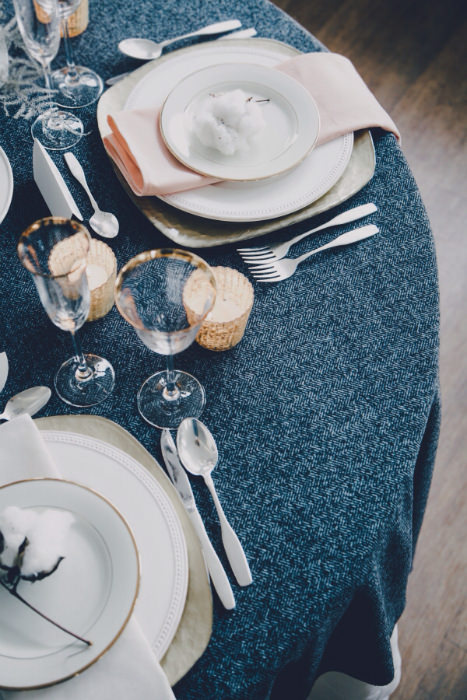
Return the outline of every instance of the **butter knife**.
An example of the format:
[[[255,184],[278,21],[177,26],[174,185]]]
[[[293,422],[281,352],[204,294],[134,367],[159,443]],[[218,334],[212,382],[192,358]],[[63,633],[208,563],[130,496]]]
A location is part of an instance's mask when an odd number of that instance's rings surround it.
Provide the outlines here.
[[[221,562],[210,541],[199,513],[197,509],[191,486],[187,475],[178,457],[177,450],[173,437],[168,429],[163,429],[161,437],[161,449],[168,474],[174,486],[177,491],[199,539],[211,580],[221,601],[226,609],[233,609],[235,605],[235,599],[231,586]]]
[[[82,222],[83,218],[73,198],[69,189],[57,167],[39,140],[34,139],[33,152],[33,171],[34,179],[52,215],[69,219],[73,216]]]

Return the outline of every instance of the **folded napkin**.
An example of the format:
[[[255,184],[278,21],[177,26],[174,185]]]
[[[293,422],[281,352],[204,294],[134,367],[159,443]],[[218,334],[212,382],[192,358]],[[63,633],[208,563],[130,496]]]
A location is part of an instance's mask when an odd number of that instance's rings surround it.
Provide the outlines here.
[[[316,145],[330,141],[344,134],[371,127],[379,127],[391,132],[400,140],[400,135],[395,124],[373,95],[350,61],[341,55],[330,53],[310,53],[289,60],[275,67],[303,84],[315,99],[320,113],[320,131]],[[139,196],[164,195],[201,187],[219,181],[194,172],[179,162],[170,152],[165,145],[159,130],[159,117],[162,104],[149,109],[122,111],[107,118],[112,132],[103,139],[105,148],[118,167],[134,193]]]
[[[120,637],[107,653],[82,674],[63,683],[36,691],[0,691],[0,696],[7,700],[18,700],[22,698],[29,700],[126,700],[133,698],[140,700],[176,700],[167,679],[142,632],[137,620],[133,616]],[[50,477],[59,478],[60,474],[38,430],[29,415],[24,415],[4,424],[0,428],[0,485],[23,479],[38,477]]]

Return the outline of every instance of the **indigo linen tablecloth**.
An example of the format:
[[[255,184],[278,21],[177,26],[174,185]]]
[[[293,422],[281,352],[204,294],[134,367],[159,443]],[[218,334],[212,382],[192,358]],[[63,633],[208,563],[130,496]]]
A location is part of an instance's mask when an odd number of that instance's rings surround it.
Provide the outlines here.
[[[334,668],[373,684],[387,684],[393,676],[389,637],[404,607],[406,585],[428,492],[439,427],[438,374],[438,295],[435,253],[429,223],[414,180],[395,138],[374,130],[377,169],[370,183],[339,210],[373,200],[378,206],[379,235],[348,248],[328,252],[301,266],[293,278],[276,285],[255,285],[255,302],[245,337],[232,351],[215,354],[194,345],[176,358],[176,366],[194,373],[207,388],[207,404],[203,417],[218,440],[220,459],[215,478],[221,501],[246,550],[253,574],[253,586],[235,589],[237,610],[226,613],[216,599],[212,638],[204,655],[174,689],[179,699],[263,700],[270,697],[304,698],[318,674]],[[0,227],[0,348],[9,354],[10,374],[2,399],[33,384],[52,384],[54,371],[71,352],[70,338],[51,324],[41,306],[33,282],[17,260],[17,237],[30,222],[49,213],[32,178],[32,146],[27,119],[15,116],[15,107],[0,115],[0,142],[11,162],[16,182],[11,210]],[[79,62],[93,66],[104,78],[139,65],[118,53],[118,40],[133,35],[161,38],[186,32],[210,22],[236,17],[246,26],[256,26],[259,35],[281,40],[303,51],[324,50],[319,42],[267,0],[150,0],[129,3],[122,0],[90,1],[90,27],[73,42]],[[104,354],[115,366],[117,382],[113,396],[90,412],[112,419],[131,432],[159,459],[159,432],[144,423],[136,411],[136,389],[149,374],[163,366],[163,359],[149,351],[114,308],[104,319],[85,325],[81,332],[83,348]],[[170,243],[146,220],[125,195],[104,152],[95,124],[95,107],[81,111],[90,132],[75,149],[101,208],[116,212],[122,226],[119,236],[110,242],[120,266],[138,252]],[[223,553],[218,523],[207,489],[196,480],[195,495],[217,551]],[[206,261],[246,271],[233,246],[202,250]],[[53,155],[87,219],[91,213],[89,203],[63,166],[61,154]],[[72,410],[54,396],[41,415],[68,413]],[[301,244],[304,251],[325,242],[337,234],[326,232]],[[306,222],[269,238],[277,241],[309,227]],[[4,4],[4,19],[11,11],[10,3]]]

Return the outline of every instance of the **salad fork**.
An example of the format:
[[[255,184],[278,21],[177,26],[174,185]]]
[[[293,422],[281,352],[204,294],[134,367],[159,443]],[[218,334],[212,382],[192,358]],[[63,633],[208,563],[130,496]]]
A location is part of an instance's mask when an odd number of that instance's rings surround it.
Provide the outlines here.
[[[311,256],[327,249],[334,247],[347,245],[375,235],[379,230],[376,225],[371,224],[343,234],[324,245],[294,259],[286,258],[279,260],[273,260],[250,267],[250,271],[257,281],[264,282],[277,282],[288,278],[293,275],[299,264]]]
[[[376,211],[378,207],[373,203],[368,203],[348,210],[334,217],[327,222],[319,226],[301,234],[288,241],[269,246],[264,246],[244,248],[238,248],[237,251],[247,263],[252,263],[270,260],[278,260],[286,256],[291,246],[313,233],[323,230],[330,227],[345,224],[360,219]]]

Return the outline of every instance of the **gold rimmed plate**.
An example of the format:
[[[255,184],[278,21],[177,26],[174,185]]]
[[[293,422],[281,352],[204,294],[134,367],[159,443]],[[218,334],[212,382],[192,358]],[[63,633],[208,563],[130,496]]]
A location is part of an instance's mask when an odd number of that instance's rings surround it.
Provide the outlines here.
[[[48,508],[73,514],[74,519],[65,543],[64,558],[57,570],[49,577],[35,583],[20,581],[17,592],[42,612],[76,634],[93,643],[89,646],[63,632],[16,599],[5,588],[0,588],[0,688],[22,690],[49,686],[77,675],[97,661],[118,639],[132,614],[139,588],[139,558],[134,538],[125,520],[112,504],[96,492],[73,482],[57,479],[33,479],[13,483],[0,488],[0,512],[11,505],[37,512]]]
[[[319,111],[311,95],[300,83],[285,74],[263,65],[251,63],[223,63],[198,70],[185,77],[170,92],[162,108],[160,122],[161,133],[168,148],[179,161],[197,172],[224,180],[245,181],[264,179],[286,172],[303,160],[315,144],[319,130]],[[238,120],[240,124],[247,119],[259,129],[251,138],[241,137],[233,124]],[[200,138],[199,120],[206,124],[208,118],[213,130],[208,144],[220,140],[222,149],[205,143]],[[223,114],[217,117],[207,111],[215,105],[215,99],[224,98]],[[253,115],[245,115],[248,109],[255,110]],[[227,145],[233,152],[225,153]],[[235,117],[230,125],[228,117]],[[243,120],[238,119],[243,113]]]

